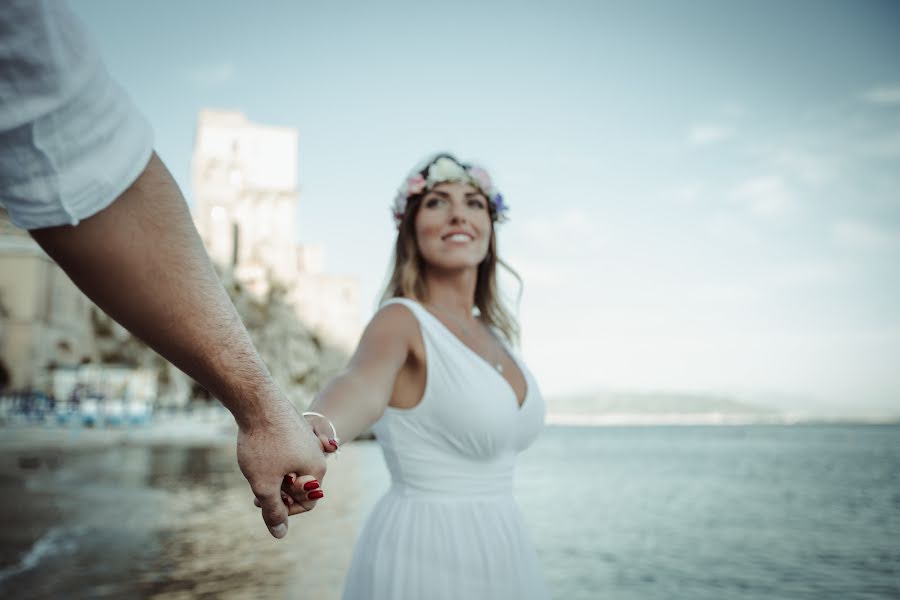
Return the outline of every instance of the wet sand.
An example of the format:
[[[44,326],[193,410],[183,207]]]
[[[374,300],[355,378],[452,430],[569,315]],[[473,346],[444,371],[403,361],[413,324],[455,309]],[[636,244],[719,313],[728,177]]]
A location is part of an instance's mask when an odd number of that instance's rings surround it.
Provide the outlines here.
[[[324,486],[326,497],[311,514],[292,517],[288,537],[279,541],[270,537],[252,501],[252,495],[236,464],[233,427],[215,423],[198,426],[170,425],[131,430],[64,430],[53,428],[0,428],[0,596],[19,598],[313,598],[324,600],[338,598],[361,521],[388,484],[379,449],[373,442],[358,442],[345,448],[338,459],[332,459]]]

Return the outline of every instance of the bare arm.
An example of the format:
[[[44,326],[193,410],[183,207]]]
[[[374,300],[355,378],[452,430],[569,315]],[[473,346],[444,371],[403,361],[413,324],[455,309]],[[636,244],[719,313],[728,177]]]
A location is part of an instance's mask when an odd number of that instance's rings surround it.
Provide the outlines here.
[[[330,381],[317,396],[310,409],[324,415],[333,422],[342,442],[349,442],[361,434],[380,418],[390,401],[397,375],[410,356],[411,342],[417,334],[417,326],[414,318],[406,307],[391,304],[378,312],[367,327],[346,371]],[[324,448],[328,448],[327,441],[332,431],[314,416],[311,420]]]
[[[108,208],[76,225],[32,230],[31,235],[76,283],[105,312],[210,391],[232,412],[240,429],[238,437],[238,462],[263,508],[263,517],[275,537],[284,537],[288,518],[279,493],[283,476],[291,472],[321,477],[325,470],[324,456],[309,428],[276,387],[214,271],[192,221],[182,194],[163,163],[154,154],[142,175]]]

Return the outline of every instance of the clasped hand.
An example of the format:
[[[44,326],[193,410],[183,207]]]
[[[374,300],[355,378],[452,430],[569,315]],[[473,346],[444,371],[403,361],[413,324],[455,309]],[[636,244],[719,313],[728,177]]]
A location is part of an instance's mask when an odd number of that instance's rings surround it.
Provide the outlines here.
[[[237,447],[238,463],[254,494],[254,504],[261,509],[262,517],[274,537],[282,539],[288,532],[288,516],[310,511],[324,495],[320,482],[326,471],[325,454],[336,452],[338,447],[329,429],[323,432],[321,423],[317,424],[315,418],[303,419],[291,405],[277,414],[269,417],[263,425],[239,430]]]

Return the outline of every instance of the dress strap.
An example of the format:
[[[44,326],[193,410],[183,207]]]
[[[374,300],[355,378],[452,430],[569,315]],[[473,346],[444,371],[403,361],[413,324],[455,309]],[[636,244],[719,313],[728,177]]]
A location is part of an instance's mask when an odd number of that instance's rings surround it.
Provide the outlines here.
[[[410,309],[421,325],[423,325],[423,314],[425,315],[430,314],[419,302],[405,297],[394,297],[383,302],[379,308],[382,308],[391,304],[401,304]]]

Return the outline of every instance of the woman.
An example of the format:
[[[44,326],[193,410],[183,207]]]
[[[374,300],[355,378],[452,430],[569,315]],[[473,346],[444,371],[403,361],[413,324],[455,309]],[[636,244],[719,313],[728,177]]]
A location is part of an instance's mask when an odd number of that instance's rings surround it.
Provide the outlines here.
[[[544,404],[533,378],[507,344],[517,339],[517,324],[498,300],[495,223],[503,219],[507,210],[485,170],[461,163],[448,153],[428,158],[408,176],[393,205],[398,232],[393,271],[382,306],[367,327],[347,370],[324,387],[306,416],[326,451],[336,451],[338,432],[347,442],[371,427],[381,445],[392,477],[392,487],[377,504],[361,532],[346,581],[344,599],[467,599],[547,598],[540,567],[511,490],[515,455],[533,441],[543,424]]]

